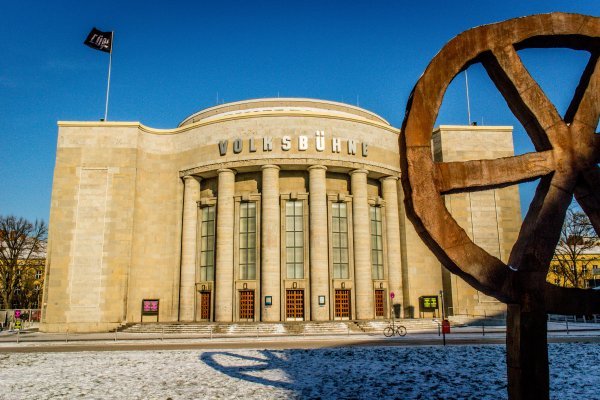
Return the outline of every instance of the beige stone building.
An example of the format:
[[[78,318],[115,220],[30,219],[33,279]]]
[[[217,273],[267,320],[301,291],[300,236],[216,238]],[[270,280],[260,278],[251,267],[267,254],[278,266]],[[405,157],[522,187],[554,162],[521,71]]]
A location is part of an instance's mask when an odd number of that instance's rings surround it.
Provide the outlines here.
[[[500,303],[479,293],[445,270],[423,244],[404,214],[399,166],[398,129],[370,111],[345,104],[311,99],[259,99],[215,106],[188,117],[174,130],[151,129],[136,122],[60,122],[50,221],[47,273],[42,314],[42,331],[105,331],[126,323],[145,321],[315,321],[389,318],[396,303],[405,317],[433,316],[420,310],[420,296],[438,295],[443,288],[450,313],[489,313],[503,309]],[[449,208],[476,243],[505,261],[520,227],[519,193],[515,187],[491,191],[446,196]],[[513,155],[511,127],[441,127],[435,133],[431,149],[439,162]]]

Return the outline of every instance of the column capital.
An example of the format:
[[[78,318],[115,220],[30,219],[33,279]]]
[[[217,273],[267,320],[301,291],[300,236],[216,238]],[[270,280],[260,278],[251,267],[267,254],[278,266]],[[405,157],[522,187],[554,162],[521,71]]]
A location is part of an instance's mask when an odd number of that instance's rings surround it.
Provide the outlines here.
[[[232,169],[226,168],[220,168],[222,169],[218,169],[217,172],[219,175],[223,173],[233,173],[234,175],[238,172]]]
[[[203,178],[198,176],[192,175],[186,175],[181,178],[185,181],[195,180],[196,181],[200,182],[202,179]]]
[[[327,167],[323,165],[313,165],[307,168],[308,171],[315,170],[327,170]]]
[[[349,175],[358,174],[363,174],[368,175],[368,173],[369,171],[365,169],[357,169],[352,171],[351,172],[350,170]]]
[[[270,164],[266,164],[261,166],[261,170],[269,169],[273,169],[280,170],[280,167],[278,165]]]
[[[385,176],[379,179],[382,182],[389,180],[397,181],[399,178],[399,177],[391,175],[389,176]]]

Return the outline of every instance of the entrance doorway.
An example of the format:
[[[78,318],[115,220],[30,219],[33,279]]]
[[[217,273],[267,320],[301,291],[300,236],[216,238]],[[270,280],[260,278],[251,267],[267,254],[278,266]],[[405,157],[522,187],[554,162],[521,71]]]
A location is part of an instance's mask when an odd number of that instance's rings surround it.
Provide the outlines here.
[[[286,290],[286,319],[293,321],[300,321],[304,320],[304,290],[298,289],[291,290]]]
[[[200,319],[204,321],[206,321],[210,320],[211,295],[211,293],[209,292],[200,292]]]
[[[342,319],[350,319],[350,301],[351,297],[350,294],[350,290],[346,289],[335,289],[335,318]]]
[[[383,290],[375,290],[375,316],[378,317],[384,317],[384,301],[385,295],[384,297],[385,291]]]
[[[240,294],[239,301],[239,319],[242,320],[250,320],[250,321],[254,320],[254,290],[243,290],[238,293]]]

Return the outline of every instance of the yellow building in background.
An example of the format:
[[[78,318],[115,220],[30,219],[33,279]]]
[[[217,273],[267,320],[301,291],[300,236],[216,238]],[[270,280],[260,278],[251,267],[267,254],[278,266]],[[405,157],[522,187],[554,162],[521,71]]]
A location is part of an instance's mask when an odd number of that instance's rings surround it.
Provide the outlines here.
[[[595,245],[586,249],[571,257],[564,254],[555,254],[552,261],[547,277],[547,281],[558,286],[567,287],[592,288],[600,287],[600,241],[594,237]]]

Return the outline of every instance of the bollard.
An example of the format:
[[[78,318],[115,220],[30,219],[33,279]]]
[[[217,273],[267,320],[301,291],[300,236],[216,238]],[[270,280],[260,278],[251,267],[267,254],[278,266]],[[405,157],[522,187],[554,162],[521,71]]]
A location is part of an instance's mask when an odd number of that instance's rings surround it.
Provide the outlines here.
[[[569,317],[565,316],[566,328],[567,334],[569,334],[569,329],[568,318]]]
[[[68,343],[68,336],[69,332],[67,327],[66,334],[65,342]]]
[[[115,333],[114,340],[116,343],[117,339],[117,328],[115,328]]]
[[[485,322],[482,322],[482,335],[485,336]]]
[[[259,327],[257,324],[256,329],[256,336],[258,339],[259,335]]]

